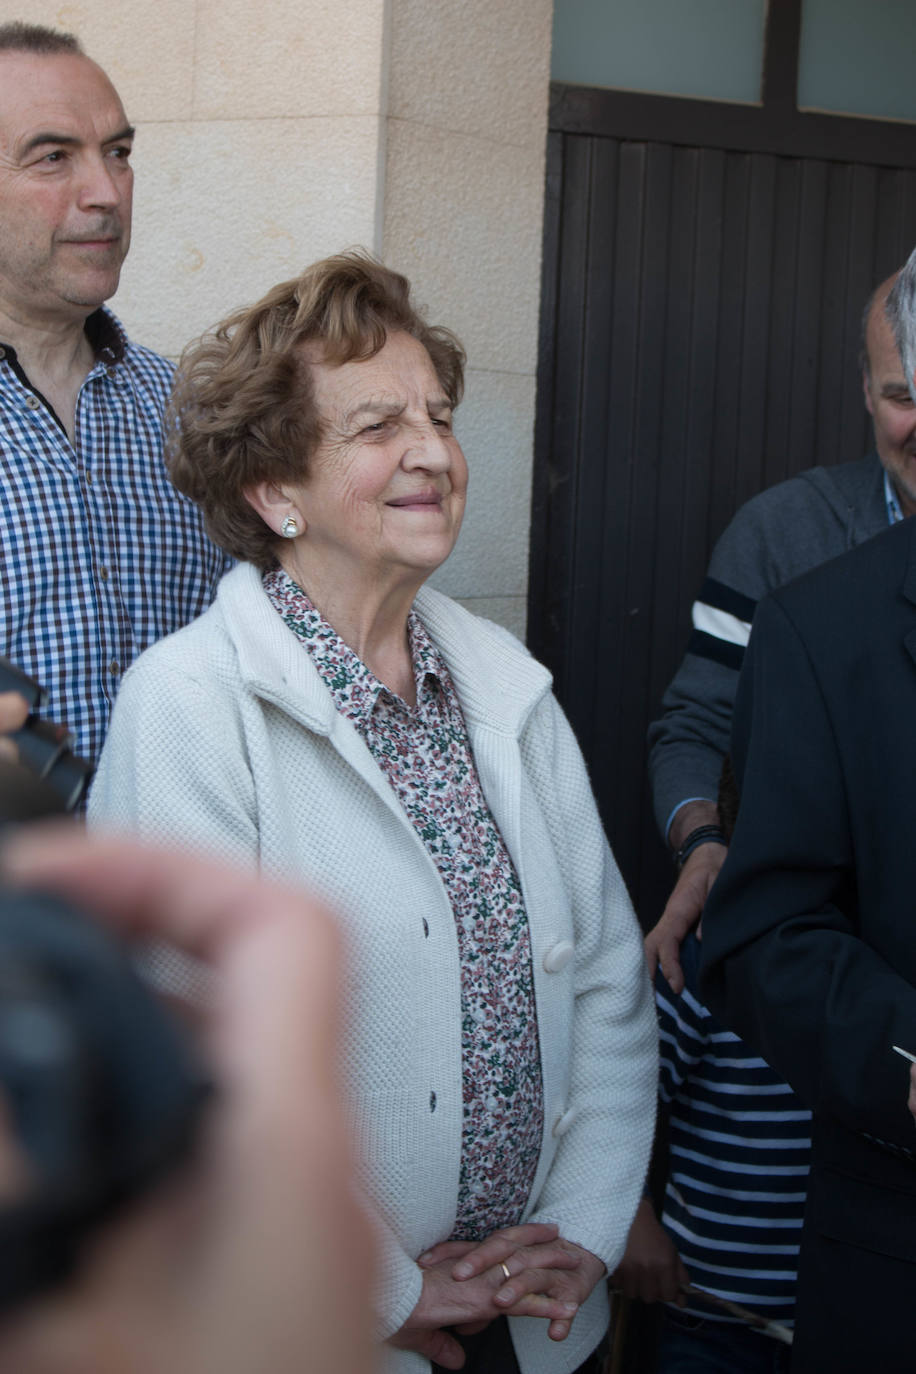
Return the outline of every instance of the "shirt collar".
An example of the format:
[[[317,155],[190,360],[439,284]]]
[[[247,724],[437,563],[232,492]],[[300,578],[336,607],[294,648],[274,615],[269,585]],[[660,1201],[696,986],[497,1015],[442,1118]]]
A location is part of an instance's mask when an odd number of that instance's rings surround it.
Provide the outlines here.
[[[904,516],[900,503],[889,476],[885,469],[884,476],[884,490],[888,521],[892,525],[898,523],[903,520]]]
[[[127,336],[118,319],[104,307],[101,307],[86,319],[85,331],[93,348],[96,360],[104,364],[117,364],[123,360],[127,347]]]
[[[123,361],[127,346],[127,337],[120,323],[114,315],[103,307],[100,307],[85,320],[84,330],[93,350],[95,361],[104,365],[112,365]],[[0,348],[3,356],[13,365],[18,364],[18,358],[15,348],[0,339]]]
[[[300,640],[309,653],[339,712],[353,720],[368,719],[383,694],[392,701],[402,700],[378,679],[317,609],[302,588],[280,567],[263,574],[263,585],[268,598],[287,626]],[[435,693],[447,672],[441,654],[413,609],[408,616],[407,630],[418,704],[431,692]]]

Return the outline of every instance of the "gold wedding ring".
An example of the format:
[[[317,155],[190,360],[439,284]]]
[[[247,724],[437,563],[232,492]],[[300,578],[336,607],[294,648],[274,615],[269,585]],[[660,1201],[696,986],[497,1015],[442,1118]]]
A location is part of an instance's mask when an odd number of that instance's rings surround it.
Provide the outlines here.
[[[512,1278],[512,1274],[505,1263],[501,1261],[500,1266],[507,1281]]]

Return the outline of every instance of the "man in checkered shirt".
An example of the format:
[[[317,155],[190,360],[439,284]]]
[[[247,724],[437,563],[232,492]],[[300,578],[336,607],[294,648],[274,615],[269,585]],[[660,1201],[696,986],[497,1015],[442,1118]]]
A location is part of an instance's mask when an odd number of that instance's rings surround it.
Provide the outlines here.
[[[69,34],[21,23],[0,25],[0,651],[41,681],[49,691],[48,714],[72,727],[77,751],[94,760],[102,745],[112,703],[125,669],[146,646],[192,619],[208,605],[228,560],[206,538],[196,509],[171,487],[162,464],[161,427],[173,369],[167,361],[128,340],[119,322],[102,304],[114,294],[129,245],[133,173],[129,161],[134,134],[111,82]]]

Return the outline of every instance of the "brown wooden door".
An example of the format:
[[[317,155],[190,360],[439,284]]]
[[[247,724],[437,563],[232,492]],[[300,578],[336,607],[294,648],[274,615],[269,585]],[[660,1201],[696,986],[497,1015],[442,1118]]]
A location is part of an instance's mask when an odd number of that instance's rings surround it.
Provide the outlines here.
[[[774,95],[768,110],[555,86],[549,140],[529,618],[529,646],[549,665],[586,755],[611,841],[644,924],[656,919],[674,875],[651,821],[645,772],[645,732],[687,642],[690,604],[702,580],[712,544],[739,504],[764,487],[812,465],[860,458],[869,444],[857,360],[861,309],[872,286],[900,264],[916,242],[916,127],[799,113]]]

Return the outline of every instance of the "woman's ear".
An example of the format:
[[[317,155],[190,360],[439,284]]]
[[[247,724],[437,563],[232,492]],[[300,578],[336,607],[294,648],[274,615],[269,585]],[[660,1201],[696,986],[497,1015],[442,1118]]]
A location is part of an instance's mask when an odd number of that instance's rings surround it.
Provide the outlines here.
[[[294,537],[305,530],[305,521],[298,508],[275,483],[263,482],[246,489],[243,493],[246,500],[276,534],[285,538]]]

